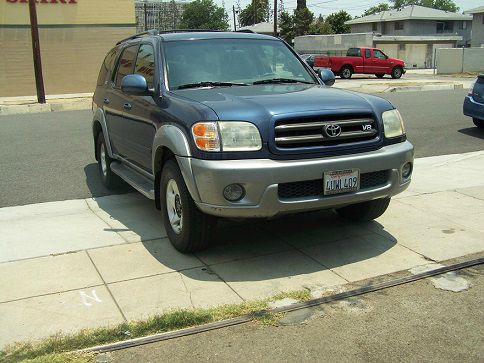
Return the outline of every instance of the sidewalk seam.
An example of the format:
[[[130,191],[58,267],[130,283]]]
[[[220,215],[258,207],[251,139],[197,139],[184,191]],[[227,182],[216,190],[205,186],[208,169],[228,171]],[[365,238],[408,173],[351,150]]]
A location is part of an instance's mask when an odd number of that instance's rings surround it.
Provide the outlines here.
[[[87,250],[85,251],[92,264],[99,276],[107,290],[113,300],[114,303],[118,309],[124,321],[126,322],[128,321],[126,317],[118,303],[110,289],[108,285],[105,281],[99,270],[92,259],[88,251]]]

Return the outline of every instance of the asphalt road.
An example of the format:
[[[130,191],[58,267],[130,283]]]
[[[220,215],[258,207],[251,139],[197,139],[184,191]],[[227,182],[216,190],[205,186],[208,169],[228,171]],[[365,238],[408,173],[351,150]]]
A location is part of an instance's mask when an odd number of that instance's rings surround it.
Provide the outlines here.
[[[458,292],[445,291],[434,288],[431,278],[357,297],[291,313],[281,320],[277,326],[264,326],[254,323],[240,325],[109,353],[105,360],[114,363],[167,361],[172,362],[375,362],[482,362],[484,358],[483,326],[484,322],[484,292],[483,265],[458,272],[458,276],[466,280],[470,285],[469,290]]]
[[[102,186],[93,153],[93,142],[91,134],[91,111],[72,111],[67,112],[6,116],[0,116],[0,207],[107,195],[113,193]],[[388,94],[383,95],[388,99],[401,111],[406,122],[408,138],[416,146],[416,156],[419,157],[484,150],[484,131],[474,127],[472,120],[462,115],[462,106],[465,90],[454,91],[415,92]],[[115,193],[131,191],[130,187],[126,186]]]

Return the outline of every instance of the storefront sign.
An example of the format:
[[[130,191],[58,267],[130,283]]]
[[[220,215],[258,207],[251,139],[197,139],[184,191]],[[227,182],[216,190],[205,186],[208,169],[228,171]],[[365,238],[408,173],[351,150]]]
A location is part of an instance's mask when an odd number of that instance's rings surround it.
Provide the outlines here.
[[[36,0],[36,3],[41,4],[77,4],[77,0]],[[8,4],[9,3],[27,3],[30,1],[28,0],[6,0]]]

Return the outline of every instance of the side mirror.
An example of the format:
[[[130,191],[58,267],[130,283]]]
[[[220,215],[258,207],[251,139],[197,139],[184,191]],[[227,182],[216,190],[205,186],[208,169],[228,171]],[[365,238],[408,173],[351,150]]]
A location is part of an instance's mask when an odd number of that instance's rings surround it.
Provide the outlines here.
[[[333,72],[329,69],[323,68],[318,71],[318,74],[323,83],[327,86],[331,86],[334,85],[335,81],[335,76]]]
[[[151,91],[148,88],[147,81],[142,75],[134,74],[124,76],[121,83],[121,88],[122,92],[130,95],[141,96],[146,95],[150,95]]]

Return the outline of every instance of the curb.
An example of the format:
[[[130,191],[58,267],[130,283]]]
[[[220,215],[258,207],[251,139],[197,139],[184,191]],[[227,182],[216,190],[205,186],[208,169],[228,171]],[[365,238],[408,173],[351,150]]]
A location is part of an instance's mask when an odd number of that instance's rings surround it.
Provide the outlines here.
[[[458,84],[432,84],[420,86],[402,86],[390,87],[383,91],[383,93],[396,92],[422,91],[426,91],[447,90],[456,90],[464,88],[462,83]]]
[[[92,98],[85,98],[67,102],[54,102],[43,104],[36,103],[15,105],[0,105],[0,115],[5,115],[28,114],[50,112],[70,111],[85,110],[92,110]]]

